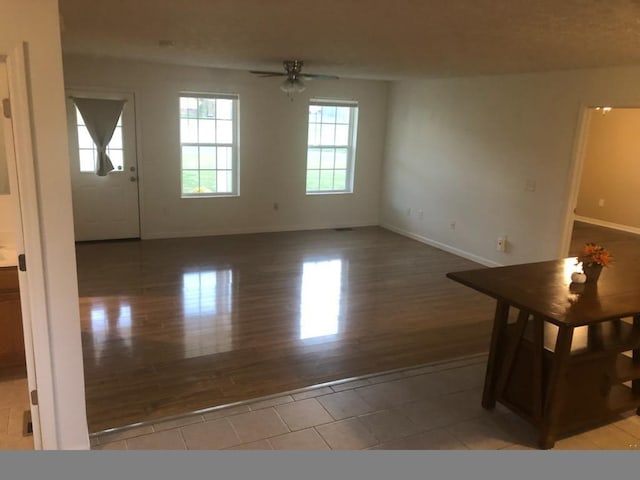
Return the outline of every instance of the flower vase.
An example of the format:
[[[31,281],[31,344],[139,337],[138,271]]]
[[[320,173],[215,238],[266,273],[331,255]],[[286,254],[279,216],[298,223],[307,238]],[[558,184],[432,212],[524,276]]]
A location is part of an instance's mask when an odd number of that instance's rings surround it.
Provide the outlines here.
[[[586,265],[583,264],[583,272],[586,276],[586,283],[593,283],[597,282],[602,270],[603,266],[598,264],[594,264]]]

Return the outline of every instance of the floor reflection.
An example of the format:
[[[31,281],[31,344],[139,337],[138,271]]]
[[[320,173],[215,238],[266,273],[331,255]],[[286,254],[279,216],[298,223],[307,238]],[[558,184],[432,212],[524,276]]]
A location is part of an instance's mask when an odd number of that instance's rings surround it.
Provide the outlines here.
[[[123,302],[119,306],[117,317],[110,318],[107,310],[102,302],[91,306],[90,317],[95,361],[100,363],[108,343],[112,345],[118,345],[128,351],[132,349],[131,330],[132,320],[131,307],[128,303]],[[119,354],[123,354],[123,350],[120,350]]]
[[[232,342],[233,284],[233,271],[229,269],[184,273],[182,280],[182,297],[184,321],[184,334],[186,357],[201,355],[206,353],[223,352],[231,350],[233,346]]]
[[[327,261],[311,262],[304,262],[303,267],[300,307],[300,339],[308,339],[338,334],[341,294],[342,260],[336,259]]]

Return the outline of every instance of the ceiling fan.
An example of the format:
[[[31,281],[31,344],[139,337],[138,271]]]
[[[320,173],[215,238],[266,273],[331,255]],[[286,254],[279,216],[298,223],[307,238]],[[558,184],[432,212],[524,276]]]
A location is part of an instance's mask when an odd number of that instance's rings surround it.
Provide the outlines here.
[[[252,70],[249,72],[264,77],[285,76],[287,77],[281,85],[280,89],[289,94],[295,92],[302,92],[306,87],[303,80],[322,79],[338,79],[339,77],[331,75],[319,74],[312,74],[302,73],[303,61],[301,60],[284,60],[283,65],[286,72],[262,71]]]

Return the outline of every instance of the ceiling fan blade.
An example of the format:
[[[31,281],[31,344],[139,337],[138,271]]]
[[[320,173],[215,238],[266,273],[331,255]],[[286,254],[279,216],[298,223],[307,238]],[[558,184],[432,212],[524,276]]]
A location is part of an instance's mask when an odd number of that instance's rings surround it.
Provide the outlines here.
[[[334,80],[336,80],[340,78],[338,76],[323,74],[312,74],[302,73],[298,76],[300,76],[305,79],[311,80],[315,79]]]
[[[250,73],[258,75],[265,77],[280,76],[285,76],[289,75],[285,72],[262,71],[261,71],[251,70]]]

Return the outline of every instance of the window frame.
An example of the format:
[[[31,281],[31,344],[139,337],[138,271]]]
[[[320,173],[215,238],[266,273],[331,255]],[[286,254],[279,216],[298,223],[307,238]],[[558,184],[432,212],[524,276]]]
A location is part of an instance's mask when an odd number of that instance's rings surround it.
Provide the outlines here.
[[[239,109],[240,98],[239,94],[225,93],[198,92],[186,91],[180,93],[178,97],[178,120],[179,166],[179,180],[180,196],[182,199],[203,198],[216,198],[235,197],[240,195],[239,178]],[[232,100],[232,143],[193,142],[182,142],[182,135],[180,103],[183,98],[197,99],[195,100],[205,99],[223,99]],[[200,147],[211,147],[216,148],[222,146],[231,147],[231,191],[227,192],[197,192],[191,193],[183,191],[183,172],[186,170],[199,172],[203,169],[185,169],[183,159],[183,146]],[[217,168],[213,169],[204,169],[205,170],[212,170],[218,172]],[[213,120],[218,120],[216,115]],[[200,121],[200,116],[196,118]]]
[[[351,100],[343,100],[311,98],[307,108],[307,139],[305,177],[305,195],[312,195],[352,194],[354,190],[354,177],[356,153],[359,105],[357,101]],[[345,189],[319,190],[308,190],[307,179],[309,171],[309,151],[314,148],[318,149],[327,148],[335,150],[346,147],[347,151],[347,160],[345,185]],[[348,145],[338,145],[334,143],[333,145],[310,144],[309,139],[309,132],[310,122],[309,115],[311,106],[330,107],[349,107],[350,111],[348,139]],[[335,164],[332,170],[336,171]],[[321,168],[310,170],[323,170]],[[335,161],[335,152],[334,154],[334,163]],[[338,125],[337,121],[334,125]]]

